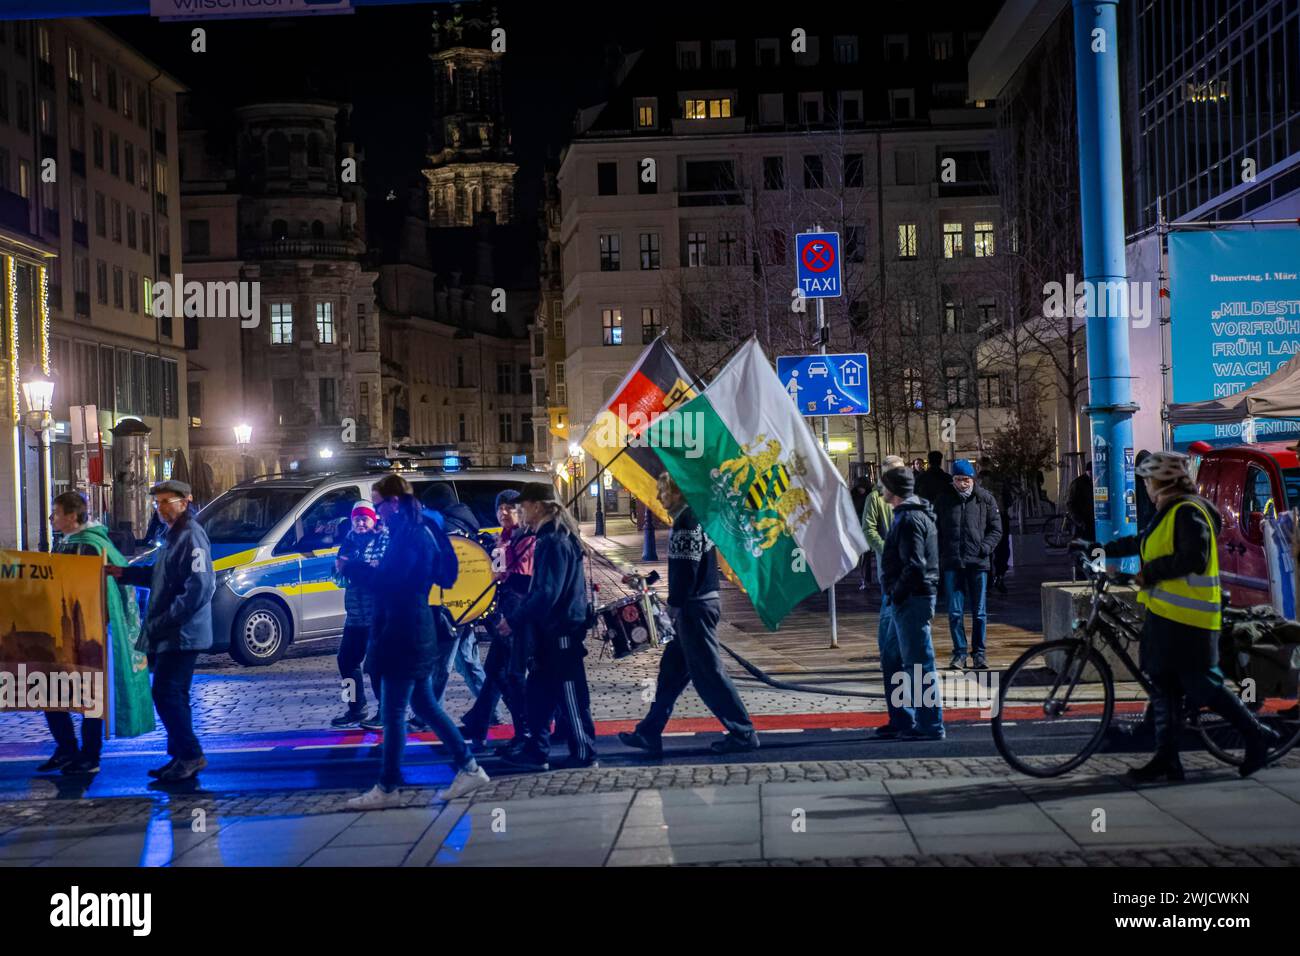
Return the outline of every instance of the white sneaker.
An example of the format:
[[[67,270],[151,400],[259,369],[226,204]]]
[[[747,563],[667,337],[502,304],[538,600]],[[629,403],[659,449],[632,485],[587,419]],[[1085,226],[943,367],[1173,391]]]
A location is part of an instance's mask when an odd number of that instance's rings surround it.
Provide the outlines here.
[[[396,789],[390,792],[383,790],[377,783],[372,789],[361,795],[347,800],[347,807],[363,810],[380,809],[399,806],[401,802],[400,792]]]
[[[459,771],[450,786],[437,794],[438,799],[448,801],[456,799],[483,787],[489,783],[490,779],[481,766],[472,771]]]

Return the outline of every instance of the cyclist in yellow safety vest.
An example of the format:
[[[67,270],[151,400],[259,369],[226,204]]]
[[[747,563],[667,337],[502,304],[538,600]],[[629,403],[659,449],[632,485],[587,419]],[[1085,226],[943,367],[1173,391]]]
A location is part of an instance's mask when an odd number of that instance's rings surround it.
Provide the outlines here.
[[[1209,707],[1223,717],[1245,740],[1245,758],[1238,772],[1245,777],[1266,765],[1268,751],[1279,739],[1274,731],[1258,721],[1227,686],[1217,665],[1222,603],[1216,540],[1223,521],[1214,505],[1197,494],[1187,455],[1164,451],[1152,453],[1137,466],[1136,474],[1144,483],[1157,512],[1140,535],[1115,540],[1104,545],[1107,557],[1141,556],[1142,567],[1136,582],[1141,589],[1137,600],[1147,608],[1140,648],[1140,665],[1155,687],[1152,703],[1157,749],[1151,762],[1128,773],[1137,782],[1184,779],[1177,745],[1181,730],[1180,701],[1185,697],[1190,707]]]

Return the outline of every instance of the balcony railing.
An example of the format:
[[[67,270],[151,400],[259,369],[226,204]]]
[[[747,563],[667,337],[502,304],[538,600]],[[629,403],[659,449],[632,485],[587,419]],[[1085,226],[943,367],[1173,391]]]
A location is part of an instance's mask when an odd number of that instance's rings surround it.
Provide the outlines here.
[[[278,240],[258,240],[241,242],[241,256],[248,258],[353,258],[357,253],[352,242],[341,240],[315,239],[282,239]]]

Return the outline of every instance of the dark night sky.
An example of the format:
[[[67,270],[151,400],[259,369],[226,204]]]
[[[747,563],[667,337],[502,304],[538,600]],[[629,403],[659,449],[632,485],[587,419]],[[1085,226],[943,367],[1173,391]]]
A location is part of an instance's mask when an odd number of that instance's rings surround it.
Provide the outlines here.
[[[159,23],[144,17],[114,18],[101,21],[221,112],[240,103],[286,96],[306,96],[353,101],[354,136],[366,153],[366,185],[372,203],[391,189],[418,180],[430,117],[430,28],[433,11],[447,12],[447,4],[411,4],[359,10],[352,15],[265,20],[207,21],[207,54],[190,52],[190,24]],[[529,223],[535,218],[542,166],[567,143],[575,109],[600,100],[608,48],[623,34],[632,36],[631,49],[644,34],[643,26],[621,26],[611,19],[608,6],[570,4],[558,7],[538,2],[497,3],[501,25],[508,31],[505,76],[507,118],[520,171],[517,186],[518,220]]]

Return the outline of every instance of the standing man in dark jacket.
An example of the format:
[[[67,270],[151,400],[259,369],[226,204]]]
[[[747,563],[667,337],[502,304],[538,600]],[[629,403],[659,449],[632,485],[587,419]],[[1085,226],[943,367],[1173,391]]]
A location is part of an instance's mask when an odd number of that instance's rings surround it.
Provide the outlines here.
[[[373,644],[374,667],[381,680],[381,711],[383,716],[382,765],[379,781],[370,791],[347,802],[356,809],[377,809],[400,804],[401,764],[406,742],[408,707],[412,707],[451,752],[457,772],[450,786],[438,794],[439,799],[453,800],[487,784],[490,779],[478,765],[455,724],[442,709],[433,692],[431,679],[438,641],[433,613],[427,599],[434,583],[445,586],[452,582],[439,577],[439,569],[448,567],[444,550],[450,547],[445,535],[436,534],[426,525],[411,486],[402,476],[390,473],[374,484],[371,498],[390,535],[383,557],[375,564],[355,559],[340,559],[340,574],[372,590],[376,597]]]
[[[673,621],[675,638],[667,644],[660,661],[655,698],[647,715],[632,732],[618,734],[624,744],[662,756],[662,735],[679,695],[692,683],[703,702],[727,730],[726,736],[710,745],[715,754],[756,750],[760,744],[753,723],[731,679],[727,676],[720,656],[716,631],[720,616],[717,551],[670,475],[663,473],[658,480],[658,499],[673,518],[668,557],[669,611]]]
[[[943,470],[943,456],[941,452],[935,451],[929,451],[927,461],[927,468],[923,471],[916,474],[916,494],[933,505],[941,493],[949,488],[951,483],[950,475]]]
[[[1067,513],[1074,523],[1076,536],[1091,542],[1096,538],[1092,465],[1090,461],[1085,466],[1084,472],[1072,480],[1067,490],[1066,501]]]
[[[889,612],[880,616],[887,631],[880,634],[881,661],[889,723],[877,729],[874,736],[885,739],[934,740],[944,739],[941,689],[937,680],[931,632],[939,576],[938,535],[930,505],[915,494],[913,472],[903,467],[886,471],[881,479],[894,515],[882,559],[882,586]]]
[[[191,509],[191,487],[182,481],[167,480],[149,489],[158,515],[168,530],[151,566],[105,566],[105,572],[126,584],[151,590],[143,629],[154,666],[153,700],[167,733],[167,751],[172,760],[149,774],[168,783],[189,780],[208,765],[192,724],[191,684],[199,653],[209,649],[213,644],[211,606],[215,583],[209,539]]]
[[[962,458],[955,463],[951,487],[938,496],[936,507],[944,591],[947,595],[948,615],[953,645],[952,668],[961,669],[967,666],[967,645],[964,625],[965,603],[969,599],[972,616],[971,649],[976,669],[986,669],[987,585],[990,560],[1002,537],[1002,525],[997,501],[988,491],[976,485],[973,464]]]
[[[502,759],[515,766],[536,770],[549,770],[551,722],[558,706],[565,711],[570,757],[557,766],[572,768],[597,765],[588,687],[584,664],[588,601],[580,535],[576,522],[555,496],[554,489],[550,483],[530,482],[521,491],[519,505],[524,522],[537,533],[533,554],[533,576],[529,592],[513,613],[508,613],[497,625],[498,633],[508,636],[529,632],[534,663],[528,673],[526,691],[530,739],[521,749],[507,752]]]
[[[374,594],[362,585],[352,583],[340,573],[342,565],[351,560],[373,563],[381,559],[387,543],[387,529],[378,524],[378,515],[370,501],[358,501],[351,510],[350,519],[352,526],[339,548],[333,582],[344,590],[345,622],[337,656],[337,663],[348,707],[342,715],[331,720],[331,726],[339,729],[368,723],[367,729],[382,728],[382,715],[377,708],[370,721],[365,721],[366,696],[362,664],[366,657],[371,638],[376,603]],[[374,671],[372,662],[368,662],[364,673],[370,676],[371,685],[377,704],[380,696],[379,680]]]

